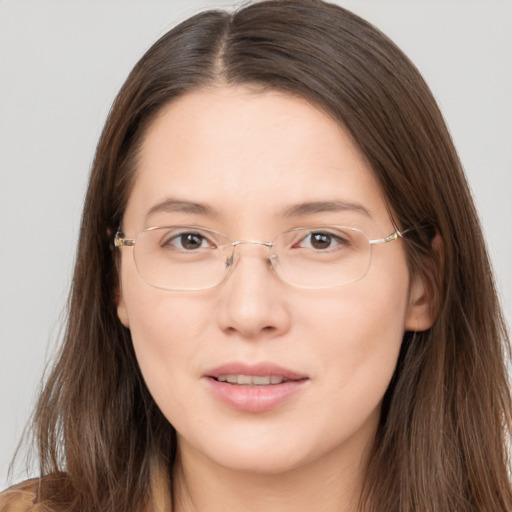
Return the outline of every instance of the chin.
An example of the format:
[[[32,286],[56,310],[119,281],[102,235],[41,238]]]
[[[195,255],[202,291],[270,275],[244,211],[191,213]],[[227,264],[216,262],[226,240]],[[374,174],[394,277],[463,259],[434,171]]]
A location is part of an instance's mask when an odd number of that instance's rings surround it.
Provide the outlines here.
[[[259,476],[283,475],[287,473],[294,472],[317,462],[328,459],[335,453],[344,450],[344,439],[339,437],[335,439],[329,438],[332,433],[310,432],[288,432],[288,435],[283,435],[284,429],[243,429],[239,424],[237,429],[211,433],[192,445],[184,439],[181,447],[185,456],[190,455],[193,451],[202,462],[206,462],[230,472],[236,472],[241,474]]]
[[[294,470],[304,465],[307,465],[309,461],[295,450],[282,450],[276,451],[275,447],[263,450],[249,450],[245,446],[243,450],[232,450],[228,453],[225,452],[216,457],[214,461],[219,466],[226,470],[248,475],[259,475],[259,476],[284,474]]]

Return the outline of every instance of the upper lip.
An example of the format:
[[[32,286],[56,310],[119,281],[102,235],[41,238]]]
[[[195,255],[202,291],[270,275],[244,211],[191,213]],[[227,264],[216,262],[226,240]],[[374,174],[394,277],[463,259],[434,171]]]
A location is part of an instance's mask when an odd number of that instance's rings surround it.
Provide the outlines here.
[[[302,380],[308,378],[307,374],[300,373],[276,364],[268,362],[263,362],[255,364],[249,364],[241,362],[229,362],[208,370],[205,374],[206,377],[215,378],[226,375],[266,376],[278,376],[288,380]]]

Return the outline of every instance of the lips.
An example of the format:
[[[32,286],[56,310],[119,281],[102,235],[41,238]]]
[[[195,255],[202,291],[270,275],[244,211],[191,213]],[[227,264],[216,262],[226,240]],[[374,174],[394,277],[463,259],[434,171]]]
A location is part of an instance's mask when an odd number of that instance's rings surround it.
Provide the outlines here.
[[[269,411],[282,405],[303,389],[309,380],[307,375],[298,373],[287,368],[269,363],[264,363],[253,365],[249,365],[242,363],[228,363],[205,372],[204,378],[208,388],[215,398],[231,408],[250,413],[260,413]]]

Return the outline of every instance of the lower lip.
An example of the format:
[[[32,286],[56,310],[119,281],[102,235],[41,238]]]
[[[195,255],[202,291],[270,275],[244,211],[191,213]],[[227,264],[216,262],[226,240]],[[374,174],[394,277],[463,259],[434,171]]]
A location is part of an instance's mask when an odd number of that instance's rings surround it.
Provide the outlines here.
[[[260,413],[269,411],[283,404],[304,388],[307,379],[303,379],[294,381],[289,381],[278,384],[262,386],[236,385],[218,381],[213,378],[206,378],[208,384],[210,389],[219,400],[230,407],[241,411],[253,413]]]

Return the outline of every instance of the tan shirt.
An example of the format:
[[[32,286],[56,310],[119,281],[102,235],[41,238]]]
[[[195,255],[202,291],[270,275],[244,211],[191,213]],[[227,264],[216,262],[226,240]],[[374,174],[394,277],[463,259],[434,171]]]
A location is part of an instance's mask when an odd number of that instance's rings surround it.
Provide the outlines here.
[[[38,505],[34,504],[37,493],[38,479],[31,479],[11,487],[0,493],[0,512],[42,512],[46,509],[41,509]]]

